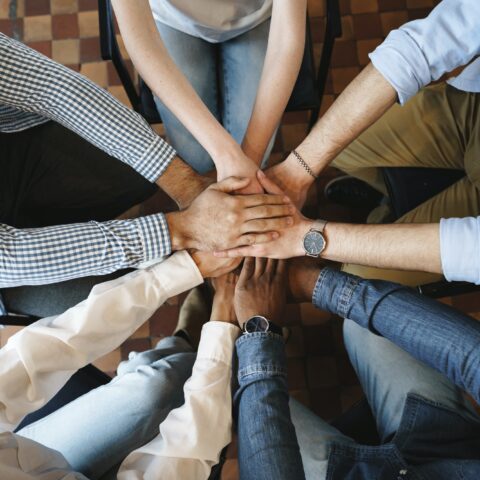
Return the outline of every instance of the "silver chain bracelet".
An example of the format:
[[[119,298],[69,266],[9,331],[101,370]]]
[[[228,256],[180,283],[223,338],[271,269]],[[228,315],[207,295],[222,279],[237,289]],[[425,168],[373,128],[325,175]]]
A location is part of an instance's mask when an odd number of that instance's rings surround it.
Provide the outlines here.
[[[310,167],[304,160],[296,150],[293,150],[292,153],[296,158],[300,164],[312,177],[316,179],[318,178]]]

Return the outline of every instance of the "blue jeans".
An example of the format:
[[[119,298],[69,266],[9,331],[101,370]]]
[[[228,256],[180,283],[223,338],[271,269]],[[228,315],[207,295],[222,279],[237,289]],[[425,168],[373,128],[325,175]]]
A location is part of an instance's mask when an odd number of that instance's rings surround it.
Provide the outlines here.
[[[478,383],[480,379],[480,329],[477,322],[450,307],[421,296],[410,290],[388,282],[363,280],[343,273],[325,269],[320,275],[313,296],[313,303],[318,307],[339,315],[353,318],[345,320],[343,329],[345,346],[374,415],[382,444],[390,442],[399,429],[408,395],[417,395],[470,421],[478,424],[478,417],[462,392],[453,382],[468,390],[478,398]],[[329,452],[332,444],[354,446],[355,442],[315,415],[296,401],[290,400],[291,416],[296,429],[307,479],[321,480],[327,478]],[[379,332],[382,337],[372,332]]]
[[[267,47],[270,24],[270,19],[253,29],[231,40],[217,44],[210,43],[204,40],[184,33],[157,22],[157,28],[170,55],[210,111],[238,143],[242,142],[251,116],[263,67]],[[193,136],[163,104],[157,97],[156,104],[164,123],[169,141],[183,159],[199,173],[205,173],[213,169],[214,165],[209,155]],[[264,158],[267,159],[273,145],[273,138]]]
[[[240,477],[243,480],[301,480],[305,478],[294,428],[291,421],[289,411],[289,399],[286,378],[286,359],[283,339],[278,335],[258,332],[240,336],[236,343],[236,349],[238,357],[238,373],[239,389],[234,396],[234,414],[238,431],[238,453]]]
[[[155,349],[137,354],[130,354],[129,360],[120,364],[118,368],[118,375],[108,384],[86,394],[46,417],[20,430],[18,434],[36,441],[63,454],[73,469],[92,479],[98,479],[121,463],[128,454],[146,443],[157,435],[159,425],[171,410],[183,405],[183,384],[190,377],[196,354],[184,339],[177,337],[168,337],[160,341]]]

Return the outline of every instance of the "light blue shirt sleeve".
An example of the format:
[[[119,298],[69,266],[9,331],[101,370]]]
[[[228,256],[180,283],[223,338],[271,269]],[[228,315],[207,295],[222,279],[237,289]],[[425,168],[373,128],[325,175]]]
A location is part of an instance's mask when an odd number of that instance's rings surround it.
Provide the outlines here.
[[[449,281],[464,281],[474,283],[480,286],[480,216],[475,218],[473,217],[441,219],[440,226],[440,242],[442,267],[445,278]]]
[[[425,19],[417,20],[408,23],[390,33],[382,44],[373,52],[369,56],[374,66],[396,90],[399,101],[402,105],[421,88],[456,68],[465,65],[480,53],[480,0],[443,0]]]

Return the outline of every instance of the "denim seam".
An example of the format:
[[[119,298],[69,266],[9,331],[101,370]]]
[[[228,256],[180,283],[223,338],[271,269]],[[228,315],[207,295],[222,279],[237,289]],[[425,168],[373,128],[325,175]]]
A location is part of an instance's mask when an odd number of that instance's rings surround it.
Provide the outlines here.
[[[254,332],[252,333],[242,334],[236,341],[237,346],[242,344],[253,339],[262,338],[266,340],[273,340],[276,342],[282,342],[283,344],[283,338],[279,335],[276,334],[272,332]]]
[[[287,376],[286,370],[282,367],[274,365],[252,365],[242,368],[238,373],[238,378],[241,379],[251,375],[260,374],[258,375],[264,374],[280,376]]]
[[[319,296],[325,279],[329,271],[327,268],[323,268],[320,273],[314,288],[312,295],[312,303],[315,305],[317,296]]]
[[[359,277],[348,277],[346,284],[342,289],[338,303],[338,309],[339,315],[345,318],[348,316],[348,310],[354,293],[360,281]]]

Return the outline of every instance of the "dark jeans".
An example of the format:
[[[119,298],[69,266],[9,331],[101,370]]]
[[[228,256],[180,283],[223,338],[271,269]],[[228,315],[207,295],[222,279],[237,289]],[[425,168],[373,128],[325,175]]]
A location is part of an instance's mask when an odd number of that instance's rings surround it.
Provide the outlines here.
[[[69,130],[54,122],[44,124],[18,133],[0,134],[0,222],[18,228],[40,227],[93,220],[104,221],[113,219],[131,207],[145,200],[157,191],[157,187],[149,182],[129,166],[103,152]],[[60,313],[87,297],[93,285],[113,276],[86,278],[44,286],[33,286],[3,289],[1,293],[8,311],[39,316],[46,316]]]

